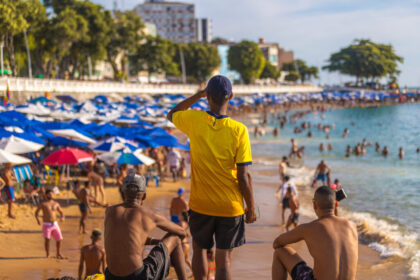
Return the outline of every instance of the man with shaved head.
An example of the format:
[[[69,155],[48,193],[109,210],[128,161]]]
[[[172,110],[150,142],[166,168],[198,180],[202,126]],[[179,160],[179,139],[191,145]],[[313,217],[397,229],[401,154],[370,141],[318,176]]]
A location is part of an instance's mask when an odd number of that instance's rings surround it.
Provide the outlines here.
[[[328,280],[342,279],[351,280],[356,278],[356,274],[358,257],[358,239],[357,230],[355,224],[343,218],[334,215],[334,211],[337,206],[335,190],[327,186],[321,186],[315,192],[313,200],[313,207],[318,219],[308,223],[300,225],[291,231],[282,234],[275,239],[273,246],[275,250],[273,258],[272,275],[272,279],[286,279],[289,272],[293,280],[330,279]],[[305,241],[310,253],[314,259],[314,269],[310,268],[296,252],[291,248],[285,246],[303,240]]]

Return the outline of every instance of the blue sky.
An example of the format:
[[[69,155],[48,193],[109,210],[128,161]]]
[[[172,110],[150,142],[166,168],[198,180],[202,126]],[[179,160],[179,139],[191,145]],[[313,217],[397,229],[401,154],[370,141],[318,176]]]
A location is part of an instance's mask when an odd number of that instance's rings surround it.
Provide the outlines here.
[[[213,36],[219,36],[238,41],[244,39],[256,40],[260,37],[264,37],[266,42],[278,42],[283,48],[294,50],[296,58],[304,59],[310,64],[320,67],[324,65],[330,54],[349,44],[356,38],[368,38],[374,41],[384,43],[391,43],[398,54],[404,57],[405,61],[400,67],[401,73],[399,80],[401,86],[420,86],[420,0],[296,0],[292,1],[284,0],[189,0],[185,2],[196,3],[196,16],[201,17],[210,17],[213,22]],[[351,80],[350,77],[322,72],[320,82],[325,83],[336,83]],[[118,0],[118,8],[130,9],[144,1],[138,0]],[[113,0],[92,0],[111,10]]]

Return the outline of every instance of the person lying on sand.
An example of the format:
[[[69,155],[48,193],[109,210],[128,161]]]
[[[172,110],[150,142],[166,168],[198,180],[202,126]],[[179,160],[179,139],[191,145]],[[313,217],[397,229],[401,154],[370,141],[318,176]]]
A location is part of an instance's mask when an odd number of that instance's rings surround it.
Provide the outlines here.
[[[56,212],[60,213],[60,221],[64,222],[64,215],[60,206],[57,202],[53,200],[52,195],[52,190],[47,190],[46,195],[47,201],[41,203],[38,207],[35,212],[35,217],[39,225],[41,225],[39,218],[39,212],[42,211],[43,217],[43,224],[42,226],[43,236],[45,240],[44,246],[45,244],[46,257],[49,258],[49,242],[52,236],[56,242],[56,256],[59,260],[64,258],[61,252],[61,248],[63,237],[59,226],[57,222]]]
[[[181,239],[185,238],[187,234],[183,228],[148,209],[142,206],[146,196],[146,186],[144,177],[134,173],[129,173],[123,181],[124,203],[109,207],[106,211],[105,218],[105,244],[107,268],[105,274],[107,280],[126,278],[127,279],[166,279],[169,273],[170,263],[174,266],[178,279],[187,279],[185,265],[185,261],[181,243]],[[155,239],[149,237],[150,232],[157,227],[168,232],[161,240]],[[146,245],[156,245],[150,252],[147,258],[143,259],[143,252]]]
[[[336,195],[334,190],[328,186],[321,186],[316,190],[313,200],[313,207],[318,219],[312,222],[300,225],[291,231],[282,234],[276,238],[273,244],[274,251],[272,271],[272,279],[287,279],[287,273],[290,274],[293,280],[325,279],[331,280],[340,279],[352,280],[356,278],[357,265],[358,257],[358,236],[355,224],[343,218],[334,215],[334,210],[336,206]],[[314,259],[314,269],[310,268],[296,252],[294,249],[285,246],[303,240],[305,241],[311,255]]]
[[[89,276],[97,274],[103,274],[105,270],[105,251],[103,247],[98,244],[101,239],[102,233],[99,229],[93,229],[91,236],[92,243],[84,246],[81,249],[80,262],[79,260],[78,278],[79,280],[84,279]],[[85,276],[83,279],[82,277],[84,269],[84,266],[86,266]]]

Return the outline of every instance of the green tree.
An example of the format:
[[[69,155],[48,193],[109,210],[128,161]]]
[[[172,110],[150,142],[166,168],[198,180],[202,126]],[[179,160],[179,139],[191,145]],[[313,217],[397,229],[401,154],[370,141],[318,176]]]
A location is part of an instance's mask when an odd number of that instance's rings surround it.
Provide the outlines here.
[[[280,71],[276,70],[278,69],[268,61],[266,61],[265,64],[264,68],[260,76],[260,78],[266,79],[270,79],[277,80],[280,76]]]
[[[188,76],[192,77],[194,81],[201,82],[206,81],[215,69],[220,66],[221,60],[216,47],[212,46],[206,43],[204,44],[193,42],[189,43],[183,47],[186,69]]]
[[[327,64],[322,68],[332,72],[337,72],[356,77],[356,84],[358,84],[361,80],[370,78],[373,82],[376,79],[384,77],[388,75],[391,78],[395,78],[400,72],[398,69],[398,63],[403,63],[403,58],[397,55],[391,45],[375,43],[369,40],[363,39],[356,39],[353,43],[337,52],[332,54],[329,59]]]
[[[16,36],[22,33],[29,28],[31,24],[38,15],[44,13],[43,7],[38,0],[2,0],[0,3],[0,42],[3,42],[6,50],[9,63],[13,75],[16,75],[15,46],[14,41]]]
[[[281,70],[291,72],[295,72],[299,74],[299,78],[301,81],[303,83],[312,79],[312,77],[317,78],[318,78],[318,68],[314,66],[308,66],[306,62],[300,59],[297,59],[289,63],[284,63]],[[292,76],[295,77],[294,73]]]
[[[227,39],[220,37],[217,37],[213,38],[211,42],[212,44],[216,44],[217,46],[217,44],[224,45],[229,45],[230,43]]]
[[[300,79],[300,76],[298,72],[293,71],[289,71],[289,73],[285,76],[285,80],[288,81],[295,82]]]
[[[113,69],[115,80],[121,77],[124,70],[124,65],[122,65],[121,69],[118,69],[117,58],[121,53],[123,57],[122,64],[126,61],[129,54],[133,54],[144,36],[143,31],[144,25],[140,17],[135,14],[134,11],[127,11],[123,12],[119,11],[115,11],[113,21],[110,22],[109,36],[110,40],[106,47],[107,59]]]
[[[159,36],[155,37],[148,35],[144,37],[144,41],[137,49],[134,55],[131,56],[130,59],[133,70],[138,71],[148,71],[150,75],[150,73],[161,73],[165,72],[168,74],[177,75],[181,74],[179,72],[178,65],[173,58],[175,57],[177,49],[175,44],[168,40],[164,39]]]
[[[231,69],[237,71],[241,76],[246,85],[255,81],[255,79],[259,78],[265,65],[265,60],[263,54],[256,43],[251,41],[245,40],[231,47],[228,52],[228,61]]]

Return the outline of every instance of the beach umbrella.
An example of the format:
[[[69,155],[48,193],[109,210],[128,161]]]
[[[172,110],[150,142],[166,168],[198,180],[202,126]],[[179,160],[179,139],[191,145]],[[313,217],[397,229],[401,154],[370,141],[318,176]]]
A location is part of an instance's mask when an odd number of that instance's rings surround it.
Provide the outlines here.
[[[51,99],[49,99],[45,97],[41,96],[41,97],[36,98],[29,101],[29,103],[36,104],[36,103],[49,104],[56,104],[57,102]]]
[[[9,137],[1,139],[0,142],[0,149],[4,150],[11,153],[17,154],[21,154],[33,152],[37,151],[43,148],[45,146],[40,144],[22,139],[14,136],[13,135]]]
[[[31,162],[31,160],[27,158],[16,155],[0,149],[0,163],[4,163],[21,164],[26,164]]]
[[[121,137],[111,137],[106,139],[105,139],[95,144],[90,145],[89,148],[96,152],[115,152],[123,149],[128,148],[133,151],[133,150],[137,150],[138,148],[137,144],[133,141],[131,141]]]
[[[42,162],[42,164],[51,165],[74,165],[78,164],[82,162],[92,161],[93,159],[90,154],[87,153],[81,150],[74,148],[66,148],[55,152],[46,157]]]
[[[74,140],[91,144],[95,143],[97,142],[93,139],[87,136],[86,136],[79,132],[74,129],[60,129],[56,130],[49,130],[49,132],[50,132],[56,136],[59,136],[73,140]]]
[[[134,153],[128,150],[123,150],[125,151],[109,153],[104,153],[100,155],[97,156],[97,158],[105,162],[112,163],[124,164],[139,165],[145,165],[147,166],[152,164],[156,161],[144,155],[139,151]]]
[[[155,127],[166,128],[176,128],[176,127],[173,123],[168,120],[166,120],[155,124]]]
[[[58,146],[75,147],[86,147],[88,144],[84,142],[77,141],[66,138],[60,136],[56,136],[49,139],[49,143],[54,146]]]
[[[54,98],[56,98],[61,101],[67,103],[77,103],[78,101],[76,99],[69,95],[59,95]]]

